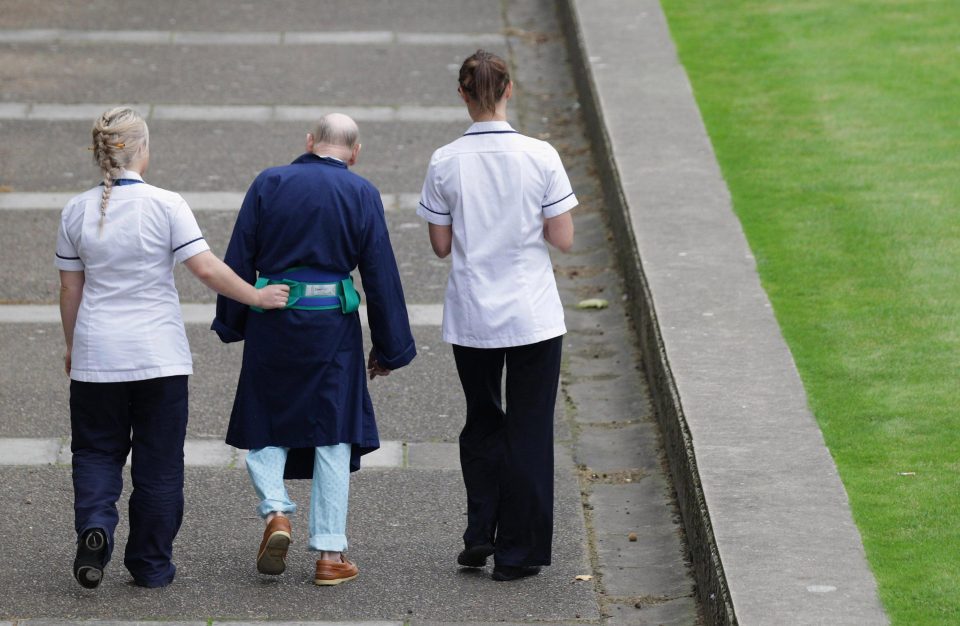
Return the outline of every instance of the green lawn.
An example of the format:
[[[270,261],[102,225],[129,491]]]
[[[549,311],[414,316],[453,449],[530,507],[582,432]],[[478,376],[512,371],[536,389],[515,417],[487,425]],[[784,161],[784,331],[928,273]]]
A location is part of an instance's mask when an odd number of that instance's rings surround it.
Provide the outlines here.
[[[960,624],[960,310],[960,0],[663,0],[670,26],[691,81],[738,214],[757,259],[761,278],[801,373],[814,412],[845,483],[886,610],[895,624]]]

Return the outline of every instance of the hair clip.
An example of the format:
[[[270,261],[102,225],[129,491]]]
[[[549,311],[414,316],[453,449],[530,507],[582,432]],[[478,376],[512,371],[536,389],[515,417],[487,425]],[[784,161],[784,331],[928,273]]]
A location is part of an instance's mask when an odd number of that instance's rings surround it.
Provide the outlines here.
[[[112,146],[118,149],[122,149],[125,147],[125,143],[119,143]],[[88,146],[86,150],[91,151],[95,150],[95,146]]]

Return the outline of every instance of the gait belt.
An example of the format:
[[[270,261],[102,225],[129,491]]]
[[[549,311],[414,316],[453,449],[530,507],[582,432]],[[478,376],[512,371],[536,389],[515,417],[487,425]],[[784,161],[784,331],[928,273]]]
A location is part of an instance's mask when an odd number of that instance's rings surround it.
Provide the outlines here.
[[[278,274],[260,274],[254,286],[259,289],[272,284],[284,284],[291,287],[285,309],[312,310],[327,310],[340,309],[343,314],[349,314],[359,310],[360,296],[353,284],[352,276],[327,272],[306,267],[290,268]],[[261,308],[250,306],[253,311],[264,312]]]

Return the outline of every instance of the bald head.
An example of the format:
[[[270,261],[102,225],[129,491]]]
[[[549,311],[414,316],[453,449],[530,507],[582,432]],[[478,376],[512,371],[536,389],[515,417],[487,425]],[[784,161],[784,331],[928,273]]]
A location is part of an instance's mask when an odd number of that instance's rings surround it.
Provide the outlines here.
[[[318,122],[313,131],[307,135],[306,150],[320,156],[331,156],[339,159],[351,166],[355,163],[360,150],[359,131],[356,122],[348,116],[340,113],[331,113],[323,116]]]
[[[359,131],[356,123],[349,116],[339,113],[330,113],[322,117],[317,124],[313,132],[316,144],[324,144],[352,149],[359,139]]]

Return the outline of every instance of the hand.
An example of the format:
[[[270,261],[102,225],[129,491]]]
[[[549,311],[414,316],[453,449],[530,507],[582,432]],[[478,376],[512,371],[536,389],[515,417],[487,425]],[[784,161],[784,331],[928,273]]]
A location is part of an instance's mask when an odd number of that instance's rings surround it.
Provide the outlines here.
[[[64,363],[66,375],[69,377],[70,375],[72,363],[71,352],[70,350],[67,350],[64,357]]]
[[[289,296],[289,285],[276,284],[274,285],[269,285],[258,290],[258,301],[257,306],[262,309],[277,309],[285,307]]]
[[[388,376],[392,370],[383,367],[379,364],[375,356],[373,348],[371,348],[368,359],[367,369],[369,374],[370,380],[372,380],[377,376]]]

